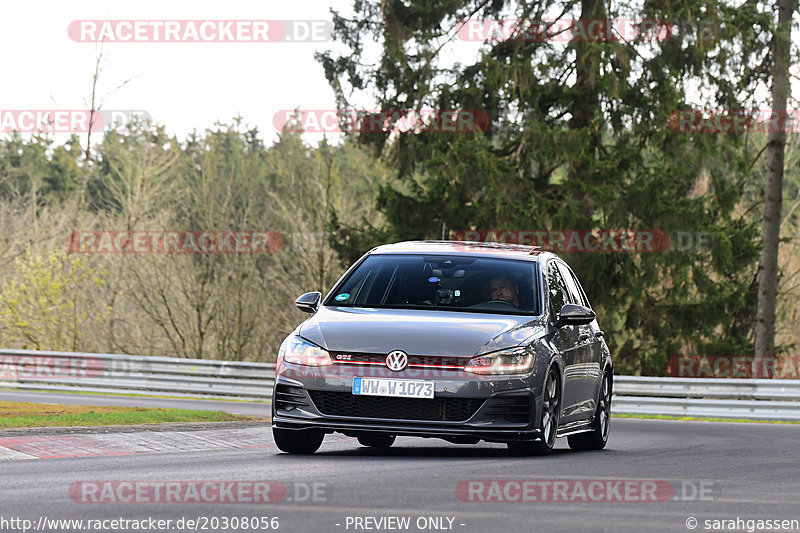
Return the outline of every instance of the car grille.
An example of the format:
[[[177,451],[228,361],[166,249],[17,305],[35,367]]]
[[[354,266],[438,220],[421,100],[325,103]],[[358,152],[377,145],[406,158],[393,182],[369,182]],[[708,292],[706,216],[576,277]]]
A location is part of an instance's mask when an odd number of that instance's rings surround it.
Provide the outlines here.
[[[304,408],[312,407],[303,388],[280,384],[275,387],[275,407],[279,410],[290,410],[296,408]]]
[[[454,370],[461,370],[469,359],[454,357],[419,355],[408,354],[408,364],[409,368],[438,368]],[[333,352],[329,353],[335,364],[363,365],[374,365],[385,366],[388,353]]]
[[[357,396],[350,393],[322,391],[308,391],[314,404],[321,413],[326,415],[371,418],[435,421],[465,421],[473,415],[484,401],[484,399],[465,398],[449,398],[417,399],[371,396]]]
[[[510,422],[515,423],[525,423],[531,421],[531,396],[526,394],[524,395],[509,395],[492,397],[488,401],[482,413],[493,418],[504,418]]]

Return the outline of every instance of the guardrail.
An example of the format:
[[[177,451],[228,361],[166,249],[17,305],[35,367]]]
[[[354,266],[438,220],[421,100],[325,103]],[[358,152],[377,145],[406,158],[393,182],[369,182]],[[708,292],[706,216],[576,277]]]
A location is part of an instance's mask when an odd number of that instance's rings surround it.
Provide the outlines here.
[[[637,377],[633,376],[614,376],[613,412],[619,413],[707,417],[761,420],[800,421],[800,380],[738,379]]]
[[[275,376],[274,364],[111,354],[33,351],[0,349],[0,388],[32,390],[135,394],[157,396],[180,396],[223,399],[270,400]],[[777,420],[800,420],[800,380],[668,378],[625,376],[615,376],[613,412],[619,413]]]
[[[24,390],[66,391],[102,393],[123,393],[156,396],[185,396],[206,398],[264,400],[271,398],[274,379],[274,364],[145,356],[1,349],[0,354],[0,387]]]

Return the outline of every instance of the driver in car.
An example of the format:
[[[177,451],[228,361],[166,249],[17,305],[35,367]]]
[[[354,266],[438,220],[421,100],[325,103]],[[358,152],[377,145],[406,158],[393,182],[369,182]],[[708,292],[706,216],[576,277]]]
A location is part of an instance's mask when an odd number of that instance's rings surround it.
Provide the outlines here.
[[[506,276],[496,276],[489,281],[489,292],[491,300],[499,300],[511,303],[515,307],[519,307],[519,286]]]

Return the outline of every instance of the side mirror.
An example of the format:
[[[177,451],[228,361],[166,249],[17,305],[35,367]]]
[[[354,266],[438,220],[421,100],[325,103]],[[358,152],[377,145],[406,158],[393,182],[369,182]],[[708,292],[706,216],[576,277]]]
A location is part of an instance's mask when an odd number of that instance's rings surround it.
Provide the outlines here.
[[[573,304],[565,304],[559,312],[558,318],[554,325],[557,329],[565,325],[583,325],[591,323],[596,317],[595,313],[589,308],[581,305]]]
[[[322,296],[320,292],[315,291],[306,293],[297,298],[295,302],[296,307],[300,310],[307,313],[315,313],[318,307]]]

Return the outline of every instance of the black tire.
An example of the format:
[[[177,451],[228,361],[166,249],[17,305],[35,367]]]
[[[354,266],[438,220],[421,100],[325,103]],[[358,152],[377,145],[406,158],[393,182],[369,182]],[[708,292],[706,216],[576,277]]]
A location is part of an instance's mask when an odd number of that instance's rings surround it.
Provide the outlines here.
[[[560,401],[561,397],[560,382],[556,366],[550,368],[543,387],[542,400],[542,413],[540,423],[542,431],[542,439],[535,441],[507,442],[510,454],[519,455],[547,455],[551,453],[555,445],[560,414]]]
[[[324,432],[316,430],[292,430],[277,428],[273,428],[273,436],[277,447],[284,452],[294,454],[312,454],[320,448],[324,438]]]
[[[569,436],[568,441],[569,447],[574,450],[602,450],[606,445],[610,430],[610,422],[612,391],[610,374],[607,370],[603,376],[601,387],[598,399],[597,408],[592,426],[592,431]]]
[[[395,441],[396,437],[393,435],[381,433],[364,433],[357,436],[358,441],[362,446],[381,448],[390,448]]]

